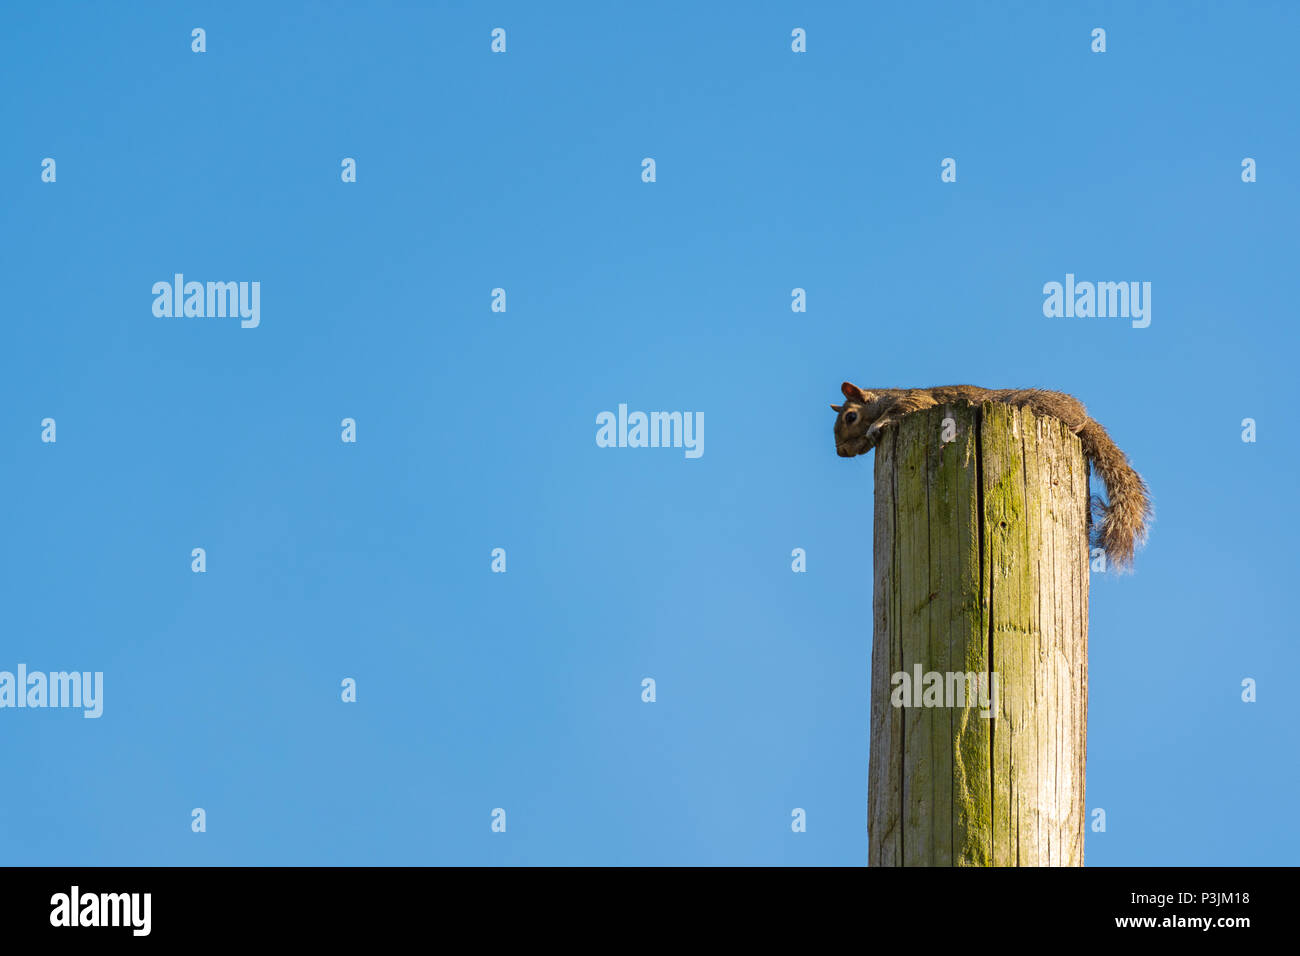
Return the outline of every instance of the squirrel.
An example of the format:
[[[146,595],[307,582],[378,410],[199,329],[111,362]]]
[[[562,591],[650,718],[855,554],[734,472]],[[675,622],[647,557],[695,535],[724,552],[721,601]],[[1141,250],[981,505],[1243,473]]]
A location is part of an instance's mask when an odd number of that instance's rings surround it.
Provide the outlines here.
[[[968,385],[908,389],[888,388],[862,389],[846,381],[840,386],[846,401],[843,405],[830,405],[837,414],[834,431],[837,454],[845,458],[864,454],[878,445],[882,432],[912,411],[963,401],[975,405],[991,401],[1030,409],[1035,415],[1055,417],[1080,438],[1087,461],[1106,485],[1108,503],[1094,495],[1089,512],[1089,528],[1091,541],[1103,549],[1115,568],[1122,570],[1132,566],[1135,548],[1145,540],[1152,513],[1148,490],[1144,481],[1101,425],[1089,417],[1083,404],[1069,394],[1041,389],[989,389]],[[1099,514],[1094,523],[1093,510]]]

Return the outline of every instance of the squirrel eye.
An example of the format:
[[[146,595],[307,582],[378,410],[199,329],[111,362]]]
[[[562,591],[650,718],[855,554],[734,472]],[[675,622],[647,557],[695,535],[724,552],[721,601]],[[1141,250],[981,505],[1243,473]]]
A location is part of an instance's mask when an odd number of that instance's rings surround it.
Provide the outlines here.
[[[851,411],[845,415],[844,421],[846,425],[853,425],[857,420],[859,414],[855,411]]]

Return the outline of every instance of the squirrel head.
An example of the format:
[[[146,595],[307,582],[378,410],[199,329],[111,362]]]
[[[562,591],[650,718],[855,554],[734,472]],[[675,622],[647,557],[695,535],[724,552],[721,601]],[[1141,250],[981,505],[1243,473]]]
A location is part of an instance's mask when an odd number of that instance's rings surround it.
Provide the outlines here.
[[[843,382],[841,389],[846,400],[844,404],[830,406],[837,414],[834,431],[837,454],[841,457],[854,457],[870,450],[873,442],[865,436],[876,417],[872,412],[875,394],[866,392],[849,382]]]

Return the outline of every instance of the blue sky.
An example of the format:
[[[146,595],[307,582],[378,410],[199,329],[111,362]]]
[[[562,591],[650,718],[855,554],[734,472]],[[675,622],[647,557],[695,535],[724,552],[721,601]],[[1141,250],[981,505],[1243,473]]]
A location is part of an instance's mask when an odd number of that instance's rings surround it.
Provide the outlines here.
[[[897,5],[665,3],[621,9],[592,4],[33,4],[4,11],[0,250],[9,302],[0,350],[0,441],[5,444],[0,669],[104,671],[104,717],[65,710],[0,710],[0,861],[11,864],[864,864],[872,463],[835,457],[830,433],[839,384],[1038,386],[1077,394],[1152,486],[1157,523],[1131,577],[1092,576],[1087,806],[1107,810],[1107,832],[1087,834],[1087,864],[1296,864],[1297,747],[1288,704],[1300,656],[1291,605],[1300,520],[1291,416],[1296,345],[1296,9],[1290,4]],[[262,324],[153,316],[151,286],[180,272],[193,280],[259,280]],[[1152,282],[1152,323],[1043,317],[1043,283],[1078,278]],[[597,448],[595,415],[618,408],[703,412],[706,450]],[[492,28],[507,29],[507,53],[489,52]],[[808,53],[790,52],[792,28],[807,29]],[[341,158],[357,159],[357,183],[340,182]],[[342,678],[357,679],[358,703],[340,702]],[[940,183],[942,158],[957,159],[958,182]],[[808,573],[791,573],[792,548],[807,549]],[[1107,53],[1090,52],[1092,28],[1107,29]],[[191,28],[207,30],[207,53],[191,53]],[[494,547],[507,549],[507,574],[489,570]],[[807,313],[790,311],[792,288],[807,289]],[[1242,157],[1257,160],[1258,182],[1241,182]],[[190,572],[193,547],[206,548],[207,573]],[[807,833],[790,832],[793,807],[807,810]],[[1239,701],[1245,677],[1259,682],[1257,703]],[[191,833],[192,808],[207,811],[207,833]],[[44,417],[57,420],[57,443],[39,440]],[[657,680],[657,702],[640,701],[642,678]],[[1244,417],[1257,419],[1258,442],[1241,442]],[[489,831],[495,807],[507,810],[507,833]],[[657,182],[641,182],[642,158],[655,158]],[[339,440],[345,417],[357,421],[357,443]],[[57,182],[41,182],[43,158],[56,159]]]

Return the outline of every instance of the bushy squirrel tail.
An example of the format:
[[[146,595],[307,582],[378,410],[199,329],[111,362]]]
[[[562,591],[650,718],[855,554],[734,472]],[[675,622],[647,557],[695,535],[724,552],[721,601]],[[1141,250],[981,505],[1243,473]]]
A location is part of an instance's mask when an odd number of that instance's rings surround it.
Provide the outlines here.
[[[1136,547],[1145,540],[1152,515],[1147,485],[1099,422],[1089,419],[1079,433],[1085,454],[1106,486],[1108,501],[1098,507],[1099,515],[1093,527],[1094,542],[1105,551],[1109,561],[1120,571],[1131,567]]]

